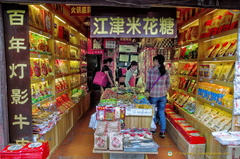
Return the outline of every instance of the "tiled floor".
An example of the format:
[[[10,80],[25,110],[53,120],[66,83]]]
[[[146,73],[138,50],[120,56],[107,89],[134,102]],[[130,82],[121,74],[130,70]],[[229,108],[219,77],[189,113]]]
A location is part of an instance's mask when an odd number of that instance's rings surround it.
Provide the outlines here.
[[[67,137],[51,157],[50,159],[103,159],[102,154],[100,154],[92,153],[93,149],[94,140],[93,139],[94,130],[88,127],[89,122],[91,114],[95,113],[95,108],[93,107],[85,113],[85,114],[77,123]],[[159,135],[154,135],[154,141],[160,145],[157,155],[148,155],[148,159],[184,159],[186,158],[182,155],[181,155],[179,150],[174,142],[168,134],[167,133],[164,139],[157,136]],[[168,156],[168,152],[172,152],[173,156]]]

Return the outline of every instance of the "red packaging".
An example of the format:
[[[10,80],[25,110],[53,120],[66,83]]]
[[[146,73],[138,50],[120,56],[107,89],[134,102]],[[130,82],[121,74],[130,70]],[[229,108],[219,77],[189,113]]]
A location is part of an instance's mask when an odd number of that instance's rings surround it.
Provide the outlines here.
[[[223,16],[219,15],[215,17],[212,22],[210,30],[210,36],[217,34],[218,32],[219,25],[221,21],[222,17]]]
[[[191,144],[205,144],[206,142],[206,141],[205,137],[201,136],[198,132],[187,132],[184,134],[184,138]]]
[[[218,33],[222,33],[221,32],[229,30],[230,26],[232,21],[233,15],[231,12],[227,11],[226,11],[223,16],[219,27]]]
[[[64,26],[58,26],[58,37],[62,39],[64,39]]]
[[[230,27],[230,29],[238,28],[238,20],[240,16],[240,14],[234,14],[232,20]]]
[[[41,10],[41,13],[43,17],[44,31],[49,33],[52,34],[52,18],[50,17],[52,17],[51,13],[45,10]]]
[[[21,152],[23,147],[24,146],[20,145],[14,144],[16,145],[7,145],[0,153],[0,155],[1,159],[21,159]]]
[[[39,159],[46,159],[49,155],[50,150],[48,142],[38,142],[34,143],[29,143],[24,146],[22,150],[22,159],[34,159],[32,158]]]
[[[210,31],[211,25],[213,20],[210,20],[206,21],[203,27],[202,33],[200,34],[200,38],[203,38],[211,36],[210,35]]]

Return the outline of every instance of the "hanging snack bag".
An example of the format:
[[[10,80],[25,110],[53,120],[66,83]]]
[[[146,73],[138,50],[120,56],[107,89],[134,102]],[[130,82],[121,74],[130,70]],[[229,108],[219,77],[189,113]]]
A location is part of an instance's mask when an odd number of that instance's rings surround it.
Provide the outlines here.
[[[221,65],[216,66],[216,68],[213,74],[213,75],[212,79],[214,80],[218,79],[218,78],[221,74],[223,68],[223,64],[219,64]]]
[[[230,27],[230,29],[238,28],[238,20],[240,16],[240,14],[239,13],[235,13],[233,16],[232,21]]]
[[[230,46],[232,44],[230,42],[226,42],[224,43],[223,43],[221,48],[218,52],[217,56],[220,57],[224,56],[225,53]]]
[[[234,56],[237,48],[237,41],[235,40],[234,39],[231,43],[230,47],[228,49],[225,53],[224,56]]]
[[[40,77],[41,75],[40,62],[39,60],[35,59],[34,60],[33,64],[34,62],[34,67],[33,71],[34,69],[34,74],[36,77]]]
[[[189,75],[190,76],[196,76],[197,72],[197,64],[195,63],[192,70],[191,71]]]
[[[205,54],[205,57],[203,58],[209,58],[212,52],[215,48],[215,45],[212,45],[212,46],[208,48]]]
[[[218,44],[216,45],[215,46],[215,47],[213,51],[211,53],[210,57],[216,57],[218,53],[221,49],[222,48],[222,44]]]
[[[210,30],[210,36],[217,34],[219,25],[221,21],[222,17],[223,16],[219,15],[215,17],[214,18],[211,25]]]
[[[190,39],[188,40],[193,41],[194,41],[198,39],[198,34],[199,26],[195,26],[191,27],[192,29],[191,28]]]
[[[218,79],[218,80],[223,81],[227,81],[227,77],[228,77],[231,70],[232,70],[233,64],[234,63],[228,63],[225,65],[224,66],[222,70],[221,74]]]
[[[222,18],[219,28],[218,33],[222,33],[221,32],[229,30],[230,26],[232,21],[233,15],[231,12],[227,11],[226,10]]]
[[[210,35],[210,31],[211,25],[213,20],[209,20],[205,22],[203,27],[202,32],[200,35],[200,39],[203,38],[211,36]]]
[[[233,68],[228,78],[227,77],[227,82],[233,82],[235,77],[235,68]]]

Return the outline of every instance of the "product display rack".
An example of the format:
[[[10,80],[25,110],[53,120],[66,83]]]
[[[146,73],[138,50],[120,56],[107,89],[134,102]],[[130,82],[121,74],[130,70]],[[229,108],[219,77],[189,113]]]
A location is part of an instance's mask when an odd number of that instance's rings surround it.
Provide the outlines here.
[[[34,110],[41,106],[50,102],[55,103],[60,96],[67,95],[70,99],[73,89],[81,89],[81,87],[87,88],[87,75],[86,68],[87,64],[85,58],[87,50],[85,45],[81,43],[87,40],[84,35],[74,28],[74,26],[71,22],[56,11],[49,5],[40,6],[30,5],[31,10],[40,10],[41,13],[46,12],[50,16],[48,20],[51,28],[48,33],[44,28],[40,28],[32,23],[30,23],[29,32],[31,35],[30,43],[32,42],[31,46],[35,46],[35,50],[31,49],[30,57],[32,61],[31,66],[33,70],[33,74],[31,78],[31,85],[34,84],[38,85],[42,82],[46,82],[48,86],[48,91],[52,93],[50,96],[32,104],[32,109]],[[52,128],[43,134],[38,134],[34,135],[36,139],[42,139],[49,142],[51,153],[53,153],[60,144],[77,121],[90,106],[90,92],[85,95],[81,95],[79,103],[72,103],[59,115],[59,119]],[[45,42],[49,51],[47,52],[42,52],[38,50]],[[45,63],[47,66],[47,75],[43,75],[42,65]],[[33,23],[33,19],[38,20],[35,15],[29,15]],[[31,37],[34,36],[40,37],[38,40]],[[41,75],[36,74],[36,71],[39,71]],[[57,28],[63,26],[63,30]],[[41,66],[37,66],[38,61]],[[64,33],[60,33],[60,31],[64,31]],[[38,44],[34,44],[35,40]],[[86,67],[83,70],[82,66]],[[49,69],[51,69],[51,74],[49,70]]]
[[[214,57],[205,57],[207,50],[210,46],[215,45],[219,43],[222,43],[233,40],[237,40],[237,36],[239,36],[238,31],[239,33],[238,28],[227,30],[211,36],[191,41],[188,41],[182,44],[177,47],[178,49],[189,46],[194,44],[198,44],[198,59],[181,59],[181,55],[179,55],[179,63],[178,72],[175,76],[179,78],[186,78],[196,80],[197,84],[196,93],[194,94],[180,89],[175,87],[171,88],[173,92],[179,92],[196,98],[197,106],[204,104],[204,103],[216,108],[218,108],[231,114],[233,113],[233,109],[224,106],[212,101],[207,100],[198,95],[198,90],[200,82],[210,83],[222,86],[229,87],[230,89],[230,94],[234,95],[233,94],[234,90],[234,86],[233,82],[224,81],[218,80],[214,80],[210,78],[206,78],[199,75],[200,68],[199,68],[201,64],[207,64],[211,63],[215,64],[226,63],[234,63],[237,58],[236,54],[232,56]],[[199,120],[192,114],[190,114],[181,107],[175,104],[175,107],[179,114],[183,117],[193,126],[200,131],[202,135],[206,138],[207,142],[206,143],[206,153],[222,152],[222,146],[217,140],[213,139],[212,132],[216,131],[206,125],[207,124]],[[202,32],[204,28],[204,23],[208,20],[212,19],[218,15],[221,14],[219,10],[206,9],[206,10],[186,22],[177,28],[181,32],[183,32],[194,26],[199,26],[198,31],[198,38]],[[182,70],[181,64],[186,63],[190,63],[192,62],[196,62],[198,66],[197,73],[197,77],[183,75],[179,75],[179,71]],[[232,130],[240,130],[235,124],[239,117],[232,115]],[[220,157],[218,156],[210,155],[206,155],[206,158],[212,159]],[[180,80],[177,84],[179,85]],[[229,73],[228,77],[231,75]]]

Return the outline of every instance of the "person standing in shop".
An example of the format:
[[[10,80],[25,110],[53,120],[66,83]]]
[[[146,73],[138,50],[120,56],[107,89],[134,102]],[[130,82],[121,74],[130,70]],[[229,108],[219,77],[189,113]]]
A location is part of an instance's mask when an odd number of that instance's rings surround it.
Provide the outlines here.
[[[137,70],[138,66],[138,63],[136,61],[132,61],[130,65],[127,69],[128,71],[126,73],[125,82],[125,86],[128,87],[135,87],[136,81],[136,76],[134,75]]]
[[[108,83],[107,83],[106,87],[103,87],[104,91],[106,88],[110,88],[115,86],[113,78],[113,74],[111,69],[110,68],[113,64],[113,59],[111,58],[107,58],[109,59],[104,59],[103,63],[102,72],[103,72],[107,75],[108,79]]]
[[[170,78],[169,74],[166,70],[164,64],[165,59],[163,55],[158,55],[153,58],[153,68],[149,69],[148,72],[146,82],[146,92],[150,93],[149,94],[149,100],[151,104],[155,104],[157,108],[157,110],[155,113],[154,120],[156,124],[157,120],[157,115],[159,118],[159,122],[161,126],[159,137],[163,138],[165,137],[166,125],[165,109],[167,100],[167,98],[166,98],[168,90],[170,86]]]

